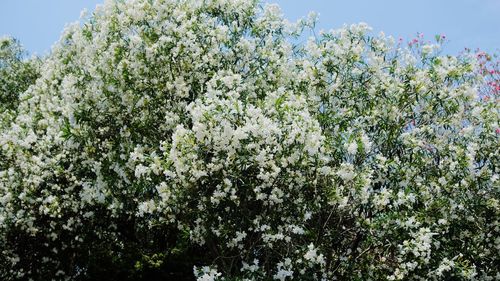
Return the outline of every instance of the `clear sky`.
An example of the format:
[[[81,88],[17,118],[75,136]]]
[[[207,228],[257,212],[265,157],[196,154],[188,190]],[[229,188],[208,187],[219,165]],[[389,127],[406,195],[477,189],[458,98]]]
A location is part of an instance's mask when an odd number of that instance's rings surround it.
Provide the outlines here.
[[[280,5],[285,16],[291,21],[307,15],[309,11],[318,12],[320,21],[317,28],[327,30],[340,27],[345,23],[349,24],[354,23],[365,22],[372,26],[375,32],[383,31],[388,35],[410,39],[418,32],[424,33],[427,38],[431,39],[436,34],[445,34],[449,41],[446,47],[446,53],[457,53],[465,47],[478,48],[491,52],[500,49],[500,0],[307,0],[266,0],[266,2],[276,3]],[[98,4],[105,0],[0,0],[0,35],[11,35],[19,39],[30,52],[42,55],[47,53],[54,42],[58,40],[61,32],[66,24],[78,20],[81,10],[87,8],[90,12]]]

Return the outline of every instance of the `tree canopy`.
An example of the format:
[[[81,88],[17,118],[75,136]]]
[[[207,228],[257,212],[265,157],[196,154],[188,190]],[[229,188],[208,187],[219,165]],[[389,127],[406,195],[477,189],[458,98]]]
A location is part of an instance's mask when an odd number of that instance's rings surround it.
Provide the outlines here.
[[[0,40],[0,279],[5,280],[436,280],[493,280],[500,275],[499,137],[498,72],[484,72],[489,61],[468,51],[457,56],[440,54],[441,36],[432,44],[419,37],[405,45],[382,33],[375,35],[367,24],[355,24],[304,39],[317,21],[313,14],[294,23],[285,20],[278,6],[240,0],[119,0],[106,2],[81,23],[68,27],[47,58],[26,60],[16,40]]]

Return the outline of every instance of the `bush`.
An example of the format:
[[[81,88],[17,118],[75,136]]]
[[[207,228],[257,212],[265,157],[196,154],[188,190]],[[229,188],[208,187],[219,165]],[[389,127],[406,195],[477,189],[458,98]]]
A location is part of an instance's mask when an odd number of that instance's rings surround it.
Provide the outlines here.
[[[19,106],[11,94],[7,101],[16,103],[15,119],[1,132],[0,143],[0,273],[3,280],[192,280],[446,280],[492,280],[498,276],[500,242],[498,94],[477,94],[485,80],[475,56],[466,52],[459,56],[439,55],[439,45],[413,41],[407,48],[382,34],[373,36],[365,24],[347,26],[309,39],[305,44],[297,43],[306,30],[314,27],[314,15],[292,24],[283,19],[278,7],[253,1],[219,0],[199,1],[137,0],[133,1],[108,1],[83,23],[70,26],[50,55],[44,59],[41,76],[34,85],[11,92],[20,93]]]
[[[0,130],[5,129],[10,123],[14,117],[16,109],[19,103],[19,94],[25,91],[30,85],[34,84],[35,80],[39,77],[40,60],[35,57],[29,59],[25,59],[26,53],[18,41],[10,37],[0,38],[0,115]]]

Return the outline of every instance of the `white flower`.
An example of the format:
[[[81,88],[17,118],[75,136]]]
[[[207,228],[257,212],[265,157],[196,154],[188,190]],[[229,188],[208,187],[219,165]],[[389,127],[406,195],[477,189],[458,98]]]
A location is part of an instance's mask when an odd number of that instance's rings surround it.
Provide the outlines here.
[[[358,147],[357,143],[356,142],[352,142],[347,146],[347,150],[349,154],[355,155],[357,151]]]
[[[220,273],[215,269],[211,268],[207,266],[203,266],[200,270],[195,266],[193,270],[197,279],[197,281],[212,281],[221,280],[222,273]]]
[[[342,163],[340,168],[337,172],[337,175],[345,181],[351,181],[355,176],[354,167],[352,164],[348,163]]]
[[[321,254],[319,254],[318,256],[317,251],[313,244],[312,243],[308,246],[308,250],[304,255],[304,259],[313,263],[323,265],[325,264],[325,260],[323,255]]]

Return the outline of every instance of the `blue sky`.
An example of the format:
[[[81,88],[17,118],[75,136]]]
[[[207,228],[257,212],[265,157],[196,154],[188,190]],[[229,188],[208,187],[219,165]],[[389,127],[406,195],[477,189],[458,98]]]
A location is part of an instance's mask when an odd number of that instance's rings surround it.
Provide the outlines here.
[[[307,15],[309,11],[315,11],[320,14],[318,28],[327,30],[340,27],[345,23],[349,24],[361,22],[365,22],[372,26],[375,32],[383,31],[388,35],[410,39],[418,32],[422,32],[429,40],[436,34],[445,34],[449,40],[446,49],[446,53],[457,53],[465,47],[478,48],[491,52],[500,49],[500,0],[311,0],[307,1],[293,0],[269,0],[265,2],[276,3],[280,5],[286,18],[294,20]],[[105,0],[0,0],[0,35],[11,35],[19,39],[30,52],[40,54],[46,54],[54,42],[58,40],[61,32],[66,24],[78,20],[81,10],[86,8],[90,11]]]

